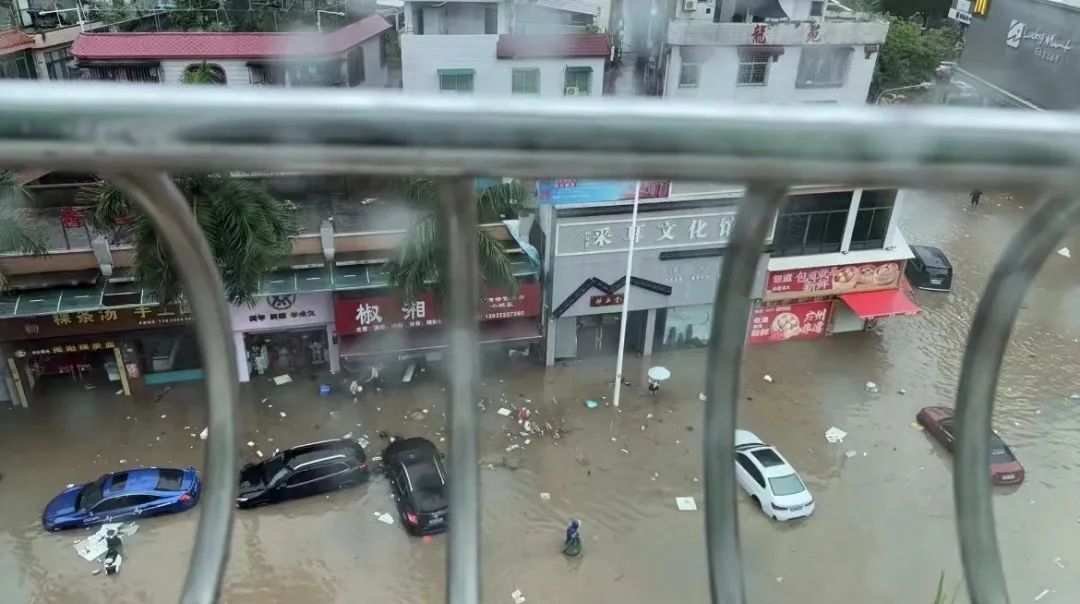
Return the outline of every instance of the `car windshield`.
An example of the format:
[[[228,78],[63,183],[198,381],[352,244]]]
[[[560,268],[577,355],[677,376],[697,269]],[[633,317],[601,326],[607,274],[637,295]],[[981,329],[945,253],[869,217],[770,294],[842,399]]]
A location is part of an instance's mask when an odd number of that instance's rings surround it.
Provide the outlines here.
[[[781,496],[790,495],[804,491],[805,487],[799,477],[795,474],[791,474],[785,476],[769,478],[770,487],[776,496]]]
[[[1008,447],[999,438],[992,438],[990,445],[990,453],[991,463],[1010,463],[1015,461],[1015,458]]]
[[[105,478],[103,477],[94,482],[87,485],[81,492],[76,503],[76,509],[83,510],[90,509],[103,499]]]

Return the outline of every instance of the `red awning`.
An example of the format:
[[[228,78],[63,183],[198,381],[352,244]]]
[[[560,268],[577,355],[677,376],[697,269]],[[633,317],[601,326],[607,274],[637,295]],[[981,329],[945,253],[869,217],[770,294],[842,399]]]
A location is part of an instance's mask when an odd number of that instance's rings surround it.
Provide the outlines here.
[[[841,296],[843,300],[853,312],[862,318],[867,319],[903,315],[913,315],[919,313],[919,308],[900,289],[889,289],[879,291],[845,294]]]
[[[356,357],[386,354],[401,354],[446,348],[448,337],[443,327],[389,330],[368,334],[345,335],[341,337],[339,354],[344,357]],[[538,323],[535,317],[484,322],[479,325],[478,341],[480,345],[502,342],[525,342],[541,338]]]

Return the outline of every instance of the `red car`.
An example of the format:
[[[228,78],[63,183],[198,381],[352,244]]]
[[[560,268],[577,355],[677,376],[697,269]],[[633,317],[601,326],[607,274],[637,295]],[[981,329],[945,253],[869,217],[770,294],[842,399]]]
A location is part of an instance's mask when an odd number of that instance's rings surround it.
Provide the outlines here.
[[[1010,449],[997,435],[992,433],[990,437],[991,457],[990,469],[993,482],[998,485],[1017,485],[1023,482],[1025,475],[1025,470]],[[933,437],[944,445],[950,451],[954,450],[955,430],[953,424],[953,410],[945,407],[926,407],[918,412],[916,419]]]

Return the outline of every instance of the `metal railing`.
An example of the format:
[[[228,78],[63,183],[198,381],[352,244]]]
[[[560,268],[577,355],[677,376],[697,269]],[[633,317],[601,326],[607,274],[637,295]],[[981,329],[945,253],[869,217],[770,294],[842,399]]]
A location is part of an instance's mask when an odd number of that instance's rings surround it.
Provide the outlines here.
[[[0,168],[47,167],[98,171],[124,188],[161,231],[178,265],[194,310],[207,374],[210,414],[206,494],[182,602],[215,602],[227,558],[235,482],[237,388],[224,299],[220,278],[186,204],[165,173],[174,171],[277,170],[443,176],[444,223],[448,224],[451,360],[449,400],[451,499],[454,517],[449,536],[447,599],[455,604],[474,604],[479,598],[479,538],[474,305],[478,294],[472,176],[498,176],[704,179],[748,183],[719,279],[708,355],[704,447],[707,547],[713,603],[745,602],[738,541],[732,443],[744,340],[720,335],[746,332],[754,267],[772,218],[790,185],[815,182],[843,183],[857,186],[1019,188],[1040,192],[1047,200],[1011,241],[993,273],[973,321],[957,395],[958,438],[954,484],[958,530],[969,594],[978,604],[1008,602],[991,509],[988,434],[998,371],[1019,305],[1039,266],[1080,214],[1080,203],[1067,193],[1080,184],[1080,116],[1002,113],[984,110],[707,106],[636,99],[567,101],[374,95],[351,91],[280,91],[71,84],[6,84],[0,88]]]

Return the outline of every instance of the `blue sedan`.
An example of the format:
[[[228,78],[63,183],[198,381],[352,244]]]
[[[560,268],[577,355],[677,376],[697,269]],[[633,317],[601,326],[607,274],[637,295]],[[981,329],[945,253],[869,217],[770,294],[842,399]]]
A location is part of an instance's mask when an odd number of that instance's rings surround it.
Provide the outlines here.
[[[182,512],[197,505],[201,489],[197,471],[190,467],[184,470],[163,468],[142,468],[108,474],[91,483],[69,487],[50,501],[43,512],[42,521],[44,528],[51,531],[84,527],[110,522],[122,522],[150,516]]]

